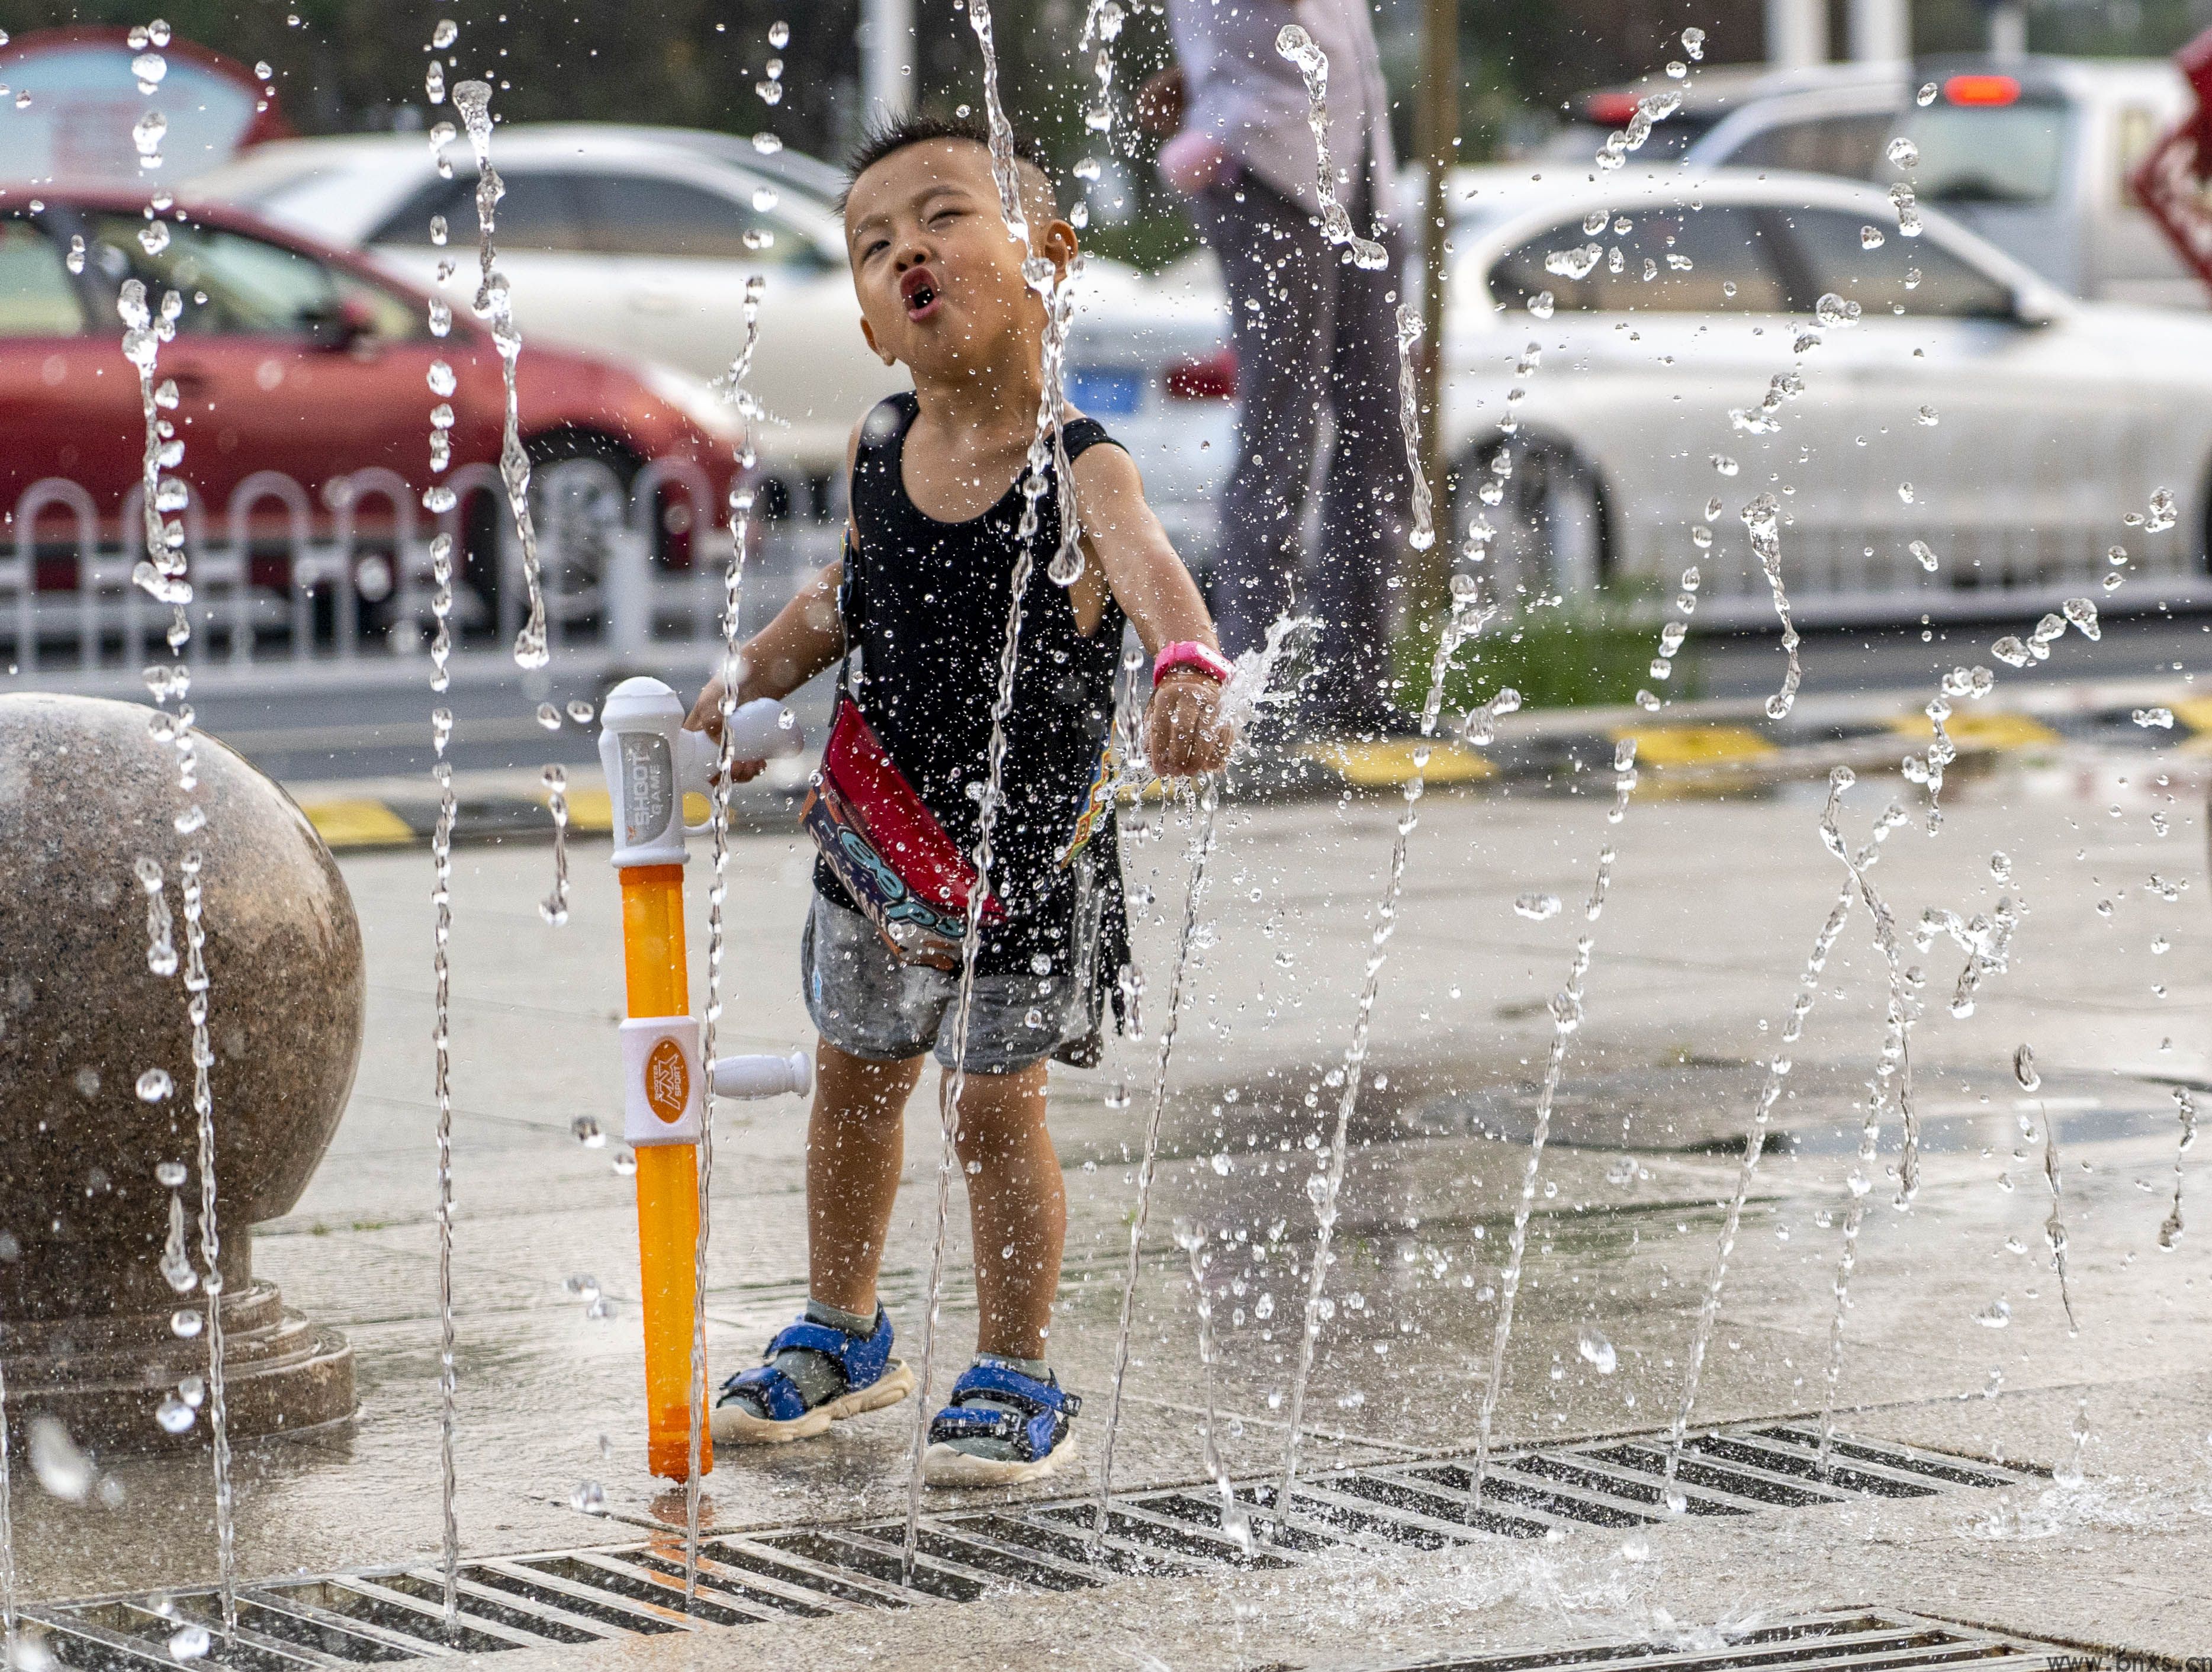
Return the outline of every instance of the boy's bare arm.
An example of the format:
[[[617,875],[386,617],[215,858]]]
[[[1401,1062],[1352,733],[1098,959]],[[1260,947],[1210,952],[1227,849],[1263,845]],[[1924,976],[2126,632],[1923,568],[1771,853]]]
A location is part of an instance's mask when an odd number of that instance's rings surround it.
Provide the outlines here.
[[[1214,627],[1200,592],[1144,497],[1141,481],[1133,461],[1117,446],[1094,446],[1073,463],[1085,548],[1104,584],[1130,618],[1148,655],[1155,657],[1168,644],[1193,641],[1218,650]],[[1171,672],[1156,690],[1146,715],[1146,752],[1154,771],[1165,777],[1216,770],[1224,763],[1233,739],[1219,721],[1220,685],[1202,673],[1188,669]],[[1095,593],[1092,610],[1078,596],[1079,617],[1091,617],[1104,601]],[[1088,575],[1076,583],[1079,595],[1094,584]]]
[[[741,678],[735,701],[739,704],[763,697],[783,698],[836,663],[844,651],[843,629],[836,603],[843,568],[841,561],[825,567],[769,623],[744,644],[740,652]],[[702,689],[684,724],[720,739],[722,683],[715,678]],[[733,763],[732,777],[737,781],[749,781],[763,769],[764,762]]]

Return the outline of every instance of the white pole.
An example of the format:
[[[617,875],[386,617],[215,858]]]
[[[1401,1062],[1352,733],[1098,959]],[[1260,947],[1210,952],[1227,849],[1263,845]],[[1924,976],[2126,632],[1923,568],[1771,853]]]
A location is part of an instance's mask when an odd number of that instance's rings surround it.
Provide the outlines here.
[[[1989,23],[1989,48],[1991,57],[2010,61],[2025,57],[2027,52],[2027,15],[2025,5],[2019,0],[2006,0],[1990,9]]]
[[[1898,63],[1911,57],[1911,31],[1909,0],[1851,0],[1849,14],[1850,53],[1852,61],[1865,63]]]
[[[913,103],[915,38],[913,0],[866,0],[863,26],[863,90],[866,121],[905,113]]]
[[[1826,62],[1829,51],[1826,6],[1822,0],[1765,0],[1765,33],[1768,64],[1775,70],[1795,70]]]

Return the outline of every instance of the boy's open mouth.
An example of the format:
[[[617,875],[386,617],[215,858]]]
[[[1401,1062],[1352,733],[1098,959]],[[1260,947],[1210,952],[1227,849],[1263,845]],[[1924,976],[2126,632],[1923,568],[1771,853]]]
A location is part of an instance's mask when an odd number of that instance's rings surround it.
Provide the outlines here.
[[[934,310],[941,295],[940,288],[933,272],[926,266],[917,266],[908,271],[901,280],[901,295],[910,319],[927,318]]]

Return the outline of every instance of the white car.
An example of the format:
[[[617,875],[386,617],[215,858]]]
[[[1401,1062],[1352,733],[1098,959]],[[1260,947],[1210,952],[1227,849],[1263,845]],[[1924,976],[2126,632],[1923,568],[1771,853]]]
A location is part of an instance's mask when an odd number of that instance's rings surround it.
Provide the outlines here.
[[[762,157],[746,139],[677,130],[574,124],[500,126],[491,152],[505,185],[494,234],[526,345],[533,337],[654,362],[708,379],[725,374],[743,337],[739,301],[749,275],[766,276],[759,341],[747,386],[777,422],[757,431],[770,516],[789,516],[833,549],[842,512],[844,452],[852,424],[874,401],[908,385],[904,372],[882,365],[863,344],[834,197],[836,170],[790,152]],[[1179,300],[1121,264],[1090,262],[1068,361],[1071,393],[1136,454],[1172,533],[1210,514],[1209,437],[1225,447],[1230,410],[1218,309]],[[404,278],[433,285],[443,263],[457,267],[447,291],[462,300],[473,289],[476,259],[475,169],[465,139],[446,147],[453,178],[441,178],[423,136],[378,135],[265,144],[188,184],[191,193],[241,204],[266,218],[368,252]],[[443,217],[447,243],[433,243],[432,217]]]
[[[1759,81],[1685,153],[1686,165],[1699,172],[1725,167],[1830,173],[1883,186],[1910,179],[1921,204],[1937,206],[2072,295],[2092,299],[2204,307],[2207,294],[2136,199],[2128,179],[2158,141],[2194,109],[2194,96],[2179,69],[2170,61],[2033,57],[2003,60],[1979,57],[1930,59],[1911,64],[1821,65]],[[1901,137],[1915,145],[1918,160],[1907,168],[1889,157],[1891,142]]]
[[[2212,466],[2212,318],[2074,300],[1936,211],[1908,239],[1886,193],[1834,178],[1676,167],[1606,173],[1522,167],[1455,173],[1444,429],[1462,535],[1482,510],[1498,532],[1490,568],[1503,587],[1568,591],[1632,576],[1666,588],[1693,562],[1705,578],[1699,621],[1768,617],[1768,586],[1749,555],[1741,507],[1771,491],[1784,508],[1783,573],[1800,619],[1905,619],[2039,606],[2086,591],[2102,600],[2108,547],[2124,545],[2131,584],[2115,605],[2212,600],[2206,575],[2208,466]],[[2160,487],[2177,496],[2172,526],[2123,528]],[[1472,492],[1504,448],[1511,462],[1502,504],[1484,508]],[[1824,295],[1856,305],[1855,324],[1820,324]],[[1516,374],[1531,344],[1541,364]]]

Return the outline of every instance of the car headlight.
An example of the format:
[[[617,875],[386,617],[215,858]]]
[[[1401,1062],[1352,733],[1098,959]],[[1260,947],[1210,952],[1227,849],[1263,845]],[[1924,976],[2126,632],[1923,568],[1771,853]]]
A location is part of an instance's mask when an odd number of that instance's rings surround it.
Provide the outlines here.
[[[718,441],[734,446],[741,438],[746,425],[734,405],[725,400],[712,385],[666,367],[647,367],[641,379],[653,394],[678,410],[696,426]]]

